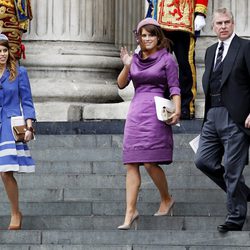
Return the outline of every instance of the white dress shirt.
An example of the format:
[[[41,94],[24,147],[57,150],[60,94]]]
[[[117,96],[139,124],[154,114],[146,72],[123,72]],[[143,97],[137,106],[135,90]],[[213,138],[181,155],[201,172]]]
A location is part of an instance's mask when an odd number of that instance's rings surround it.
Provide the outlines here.
[[[233,33],[229,38],[223,41],[224,45],[224,49],[223,52],[222,61],[224,60],[225,56],[226,56],[230,45],[235,35],[235,33]],[[218,52],[218,50],[222,41],[220,40],[218,40],[218,45],[217,47],[214,61],[214,65],[215,65]]]

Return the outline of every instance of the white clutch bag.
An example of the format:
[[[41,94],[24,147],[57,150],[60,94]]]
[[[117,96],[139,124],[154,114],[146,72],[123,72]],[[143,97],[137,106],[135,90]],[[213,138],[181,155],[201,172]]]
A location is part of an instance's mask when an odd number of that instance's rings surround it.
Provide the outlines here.
[[[171,115],[175,112],[175,106],[173,102],[173,101],[170,100],[162,97],[156,96],[154,96],[155,104],[156,108],[156,112],[158,120],[163,121],[167,121]]]

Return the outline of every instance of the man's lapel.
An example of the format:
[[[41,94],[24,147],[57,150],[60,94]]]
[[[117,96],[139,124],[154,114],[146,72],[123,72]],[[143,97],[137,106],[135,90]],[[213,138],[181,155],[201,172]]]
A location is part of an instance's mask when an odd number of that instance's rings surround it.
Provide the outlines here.
[[[216,49],[218,45],[218,43],[215,43],[207,52],[206,59],[205,64],[206,62],[206,66],[203,78],[203,86],[205,94],[207,94],[208,89],[209,85],[210,76],[214,66],[214,61]]]
[[[234,66],[236,57],[238,53],[240,46],[239,37],[235,35],[235,36],[232,41],[230,45],[229,49],[225,58],[223,62],[223,69],[221,85],[222,87],[225,82],[226,82],[227,78],[228,78],[233,66]]]

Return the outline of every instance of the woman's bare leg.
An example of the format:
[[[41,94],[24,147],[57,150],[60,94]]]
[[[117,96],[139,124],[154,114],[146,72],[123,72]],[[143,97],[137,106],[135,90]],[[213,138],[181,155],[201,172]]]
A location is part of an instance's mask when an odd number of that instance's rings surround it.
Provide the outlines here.
[[[154,183],[160,192],[161,200],[160,206],[158,212],[163,212],[163,213],[169,210],[169,207],[173,201],[171,195],[169,194],[168,187],[167,179],[164,172],[161,167],[154,163],[145,163],[144,166],[148,173],[152,179]]]
[[[125,217],[124,224],[127,225],[130,223],[132,218],[136,211],[136,207],[138,194],[141,182],[141,178],[138,164],[127,164],[126,166],[127,170],[126,181],[126,213]]]
[[[5,188],[8,198],[10,202],[11,210],[11,217],[10,226],[19,226],[20,224],[21,218],[21,214],[19,210],[19,205],[18,190],[18,186],[16,180],[13,175],[13,172],[2,172],[1,175]]]

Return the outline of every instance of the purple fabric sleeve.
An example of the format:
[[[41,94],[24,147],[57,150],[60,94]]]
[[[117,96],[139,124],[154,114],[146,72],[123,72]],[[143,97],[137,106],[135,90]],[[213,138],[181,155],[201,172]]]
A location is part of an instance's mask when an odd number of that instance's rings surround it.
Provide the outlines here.
[[[165,68],[168,82],[168,86],[170,94],[170,96],[176,95],[180,95],[179,81],[178,74],[178,66],[176,62],[171,54],[167,54],[166,57],[166,64]]]

